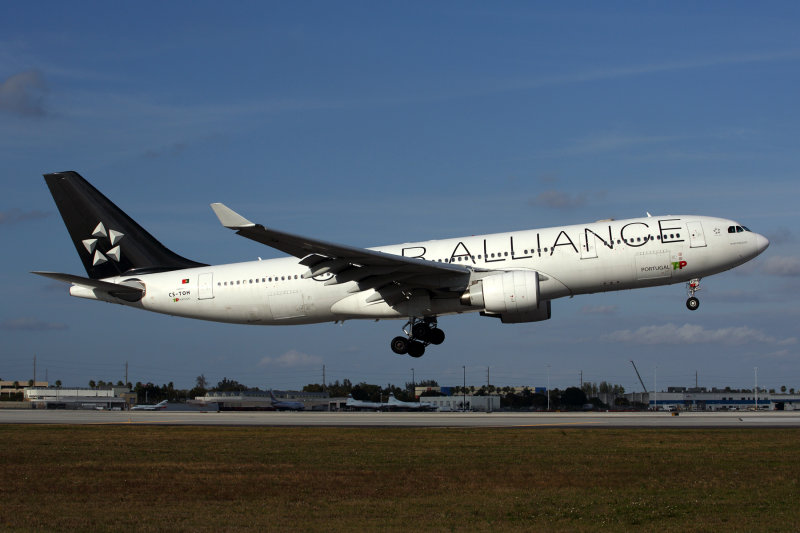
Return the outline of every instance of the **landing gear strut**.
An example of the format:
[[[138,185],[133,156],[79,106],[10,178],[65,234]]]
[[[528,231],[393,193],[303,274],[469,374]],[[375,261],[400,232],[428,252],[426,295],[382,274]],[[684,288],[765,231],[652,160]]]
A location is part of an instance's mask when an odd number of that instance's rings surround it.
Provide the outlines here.
[[[407,337],[399,336],[392,339],[390,345],[393,352],[399,354],[407,354],[412,357],[421,357],[425,351],[425,347],[431,344],[436,345],[440,344],[445,340],[445,335],[443,331],[437,327],[437,322],[436,317],[427,317],[420,319],[412,316],[402,329],[406,333]]]
[[[689,297],[686,302],[686,305],[688,309],[693,311],[698,309],[699,305],[699,299],[694,296],[695,292],[700,290],[700,278],[696,278],[691,280],[687,284],[687,288]]]

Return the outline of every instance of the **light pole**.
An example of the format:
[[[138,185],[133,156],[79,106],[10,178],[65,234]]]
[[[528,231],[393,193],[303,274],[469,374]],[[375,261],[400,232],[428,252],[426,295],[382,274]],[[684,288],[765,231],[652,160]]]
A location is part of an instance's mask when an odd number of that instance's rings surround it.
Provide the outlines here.
[[[755,386],[754,390],[755,396],[754,395],[755,401],[755,410],[758,411],[758,393],[757,376],[757,372],[758,368],[754,366],[755,380]]]
[[[546,390],[547,400],[547,407],[548,413],[550,410],[550,366],[548,363],[547,368],[547,386]]]
[[[463,372],[463,379],[462,398],[462,410],[466,412],[466,387],[465,370],[465,366],[466,365],[462,366]]]
[[[654,366],[654,411],[658,411],[657,396],[657,366],[658,365]]]

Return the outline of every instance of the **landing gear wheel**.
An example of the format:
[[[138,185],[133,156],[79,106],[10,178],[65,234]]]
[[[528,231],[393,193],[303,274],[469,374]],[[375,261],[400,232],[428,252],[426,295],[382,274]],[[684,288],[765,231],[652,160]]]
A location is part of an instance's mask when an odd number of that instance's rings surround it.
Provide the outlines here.
[[[390,345],[393,352],[402,355],[410,352],[409,351],[411,342],[408,338],[400,336],[393,338]]]
[[[416,341],[409,341],[407,350],[409,356],[416,358],[420,357],[424,354],[425,350],[425,346],[423,343]]]
[[[437,345],[441,344],[445,340],[445,336],[444,332],[440,329],[436,328],[431,328],[427,336],[427,339],[430,344]]]
[[[699,306],[699,300],[695,297],[691,297],[687,299],[686,304],[687,308],[692,311],[697,310]]]
[[[428,337],[431,331],[431,329],[427,323],[422,322],[418,322],[412,326],[412,336],[413,338],[424,342],[428,342]]]

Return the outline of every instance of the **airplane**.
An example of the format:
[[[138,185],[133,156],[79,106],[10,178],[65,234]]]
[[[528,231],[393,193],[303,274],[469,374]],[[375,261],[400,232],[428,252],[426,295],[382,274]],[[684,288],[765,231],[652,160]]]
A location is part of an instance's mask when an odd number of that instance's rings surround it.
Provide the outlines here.
[[[391,409],[408,410],[434,410],[435,408],[432,404],[424,402],[408,402],[399,400],[390,392],[387,406]]]
[[[270,390],[270,397],[272,401],[272,406],[277,410],[281,411],[286,410],[299,411],[305,409],[304,403],[300,401],[292,401],[278,400],[274,395],[272,390]]]
[[[168,401],[164,400],[154,405],[144,404],[132,406],[130,410],[146,410],[150,411],[166,409]]]
[[[732,269],[760,255],[769,245],[768,239],[733,220],[699,215],[650,216],[620,220],[609,219],[583,224],[391,245],[372,248],[359,248],[289,233],[254,223],[219,202],[210,205],[223,226],[246,238],[286,253],[290,257],[208,266],[170,251],[74,170],[43,175],[88,276],[38,271],[32,273],[69,283],[71,296],[114,303],[159,313],[218,322],[263,325],[291,325],[363,319],[404,319],[403,334],[390,340],[392,352],[420,358],[427,346],[441,344],[446,338],[437,318],[471,312],[499,319],[504,325],[550,320],[552,300],[584,294],[685,283],[688,290],[687,309],[697,311],[701,278]]]
[[[382,410],[388,406],[388,404],[380,402],[376,402],[357,400],[352,397],[352,394],[348,394],[348,397],[345,404],[347,408],[358,410],[364,410],[362,409],[373,410]]]

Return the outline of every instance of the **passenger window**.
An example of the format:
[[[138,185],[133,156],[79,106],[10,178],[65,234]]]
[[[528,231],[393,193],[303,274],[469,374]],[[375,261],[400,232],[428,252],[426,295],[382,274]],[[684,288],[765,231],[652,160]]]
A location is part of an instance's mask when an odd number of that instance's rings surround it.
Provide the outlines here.
[[[239,279],[238,281],[237,279],[236,284],[239,285],[240,283]]]

